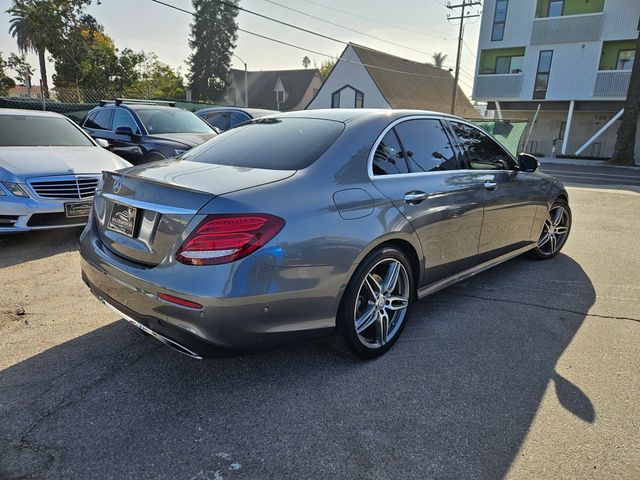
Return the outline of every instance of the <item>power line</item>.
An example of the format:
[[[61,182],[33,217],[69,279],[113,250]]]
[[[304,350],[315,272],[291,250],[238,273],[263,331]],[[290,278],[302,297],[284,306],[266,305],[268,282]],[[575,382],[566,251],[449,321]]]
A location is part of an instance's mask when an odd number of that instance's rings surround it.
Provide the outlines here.
[[[343,58],[339,58],[329,54],[297,45],[271,37],[238,27],[238,31],[283,45],[303,51],[343,62],[395,73],[403,74],[423,78],[436,78],[441,79],[444,77],[437,75],[429,75],[410,72],[377,66]],[[165,2],[160,0],[149,0],[152,2],[163,6],[189,15],[196,18],[202,18],[213,23],[220,23],[220,21],[182,8]],[[367,47],[359,47],[375,51]]]
[[[445,40],[449,40],[447,38],[440,36],[432,35],[424,33],[419,31],[406,28],[406,26],[397,25],[380,20],[356,14],[320,3],[313,0],[303,0],[308,3],[316,5],[321,7],[327,9],[371,22],[401,30],[403,31],[410,32],[427,37],[436,38]]]
[[[263,0],[265,1],[307,17],[312,18],[325,23],[354,32],[367,37],[409,50],[426,55],[432,56],[436,52],[431,52],[431,53],[404,45],[373,35],[328,20],[282,4],[273,0]]]

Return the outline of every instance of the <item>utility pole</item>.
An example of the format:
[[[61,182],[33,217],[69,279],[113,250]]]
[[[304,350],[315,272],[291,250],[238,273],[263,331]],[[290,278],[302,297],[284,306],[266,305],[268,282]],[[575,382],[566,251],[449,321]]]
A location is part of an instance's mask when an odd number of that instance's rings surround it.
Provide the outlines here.
[[[462,4],[452,5],[447,5],[447,8],[451,10],[461,9],[461,15],[458,17],[451,17],[448,13],[447,18],[449,20],[460,20],[460,24],[458,42],[456,61],[453,90],[452,95],[451,114],[455,114],[457,99],[457,95],[459,79],[460,64],[461,60],[464,31],[464,20],[481,16],[478,14],[465,14],[466,7],[481,5],[481,2],[476,0],[462,0]]]

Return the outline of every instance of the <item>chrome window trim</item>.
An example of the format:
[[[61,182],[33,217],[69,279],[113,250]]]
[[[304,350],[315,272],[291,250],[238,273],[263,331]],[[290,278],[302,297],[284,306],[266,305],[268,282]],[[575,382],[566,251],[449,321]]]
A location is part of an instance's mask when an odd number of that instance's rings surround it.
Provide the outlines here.
[[[406,121],[422,119],[429,120],[434,120],[444,121],[446,118],[436,115],[412,115],[404,117],[395,120],[388,125],[376,139],[369,154],[367,164],[367,170],[370,180],[387,177],[391,177],[395,178],[412,175],[421,175],[439,173],[448,173],[446,172],[427,172],[411,173],[413,172],[399,174],[377,175],[373,174],[373,159],[376,151],[380,143],[387,133],[397,125]],[[452,143],[451,145],[452,149],[454,146]]]
[[[505,152],[513,161],[516,166],[518,165],[514,156],[509,152],[496,140],[479,127],[463,119],[455,117],[432,115],[412,115],[397,119],[390,123],[377,138],[368,156],[367,169],[368,176],[371,181],[387,178],[400,178],[420,176],[428,176],[446,174],[450,174],[454,172],[495,173],[499,172],[518,171],[516,170],[487,170],[463,169],[442,171],[420,172],[412,172],[399,174],[377,175],[373,174],[373,159],[376,151],[381,141],[388,132],[397,125],[405,121],[423,119],[438,120],[444,123],[451,122],[455,122],[467,125],[479,131],[489,138]],[[451,146],[454,150],[461,150],[456,137],[453,139],[449,139]],[[451,141],[455,139],[455,144]],[[448,132],[446,136],[450,136]]]

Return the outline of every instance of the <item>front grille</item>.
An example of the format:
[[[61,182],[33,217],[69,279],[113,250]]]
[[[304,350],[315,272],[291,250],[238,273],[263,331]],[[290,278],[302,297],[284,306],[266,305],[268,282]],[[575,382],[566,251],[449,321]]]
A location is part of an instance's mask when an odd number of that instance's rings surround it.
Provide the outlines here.
[[[33,179],[28,182],[30,186],[36,195],[41,198],[58,199],[83,199],[93,197],[98,183],[98,177],[76,176],[61,176],[59,177],[54,177]]]
[[[38,214],[33,214],[29,219],[26,226],[33,227],[51,227],[58,226],[79,225],[87,222],[88,217],[83,217],[67,218],[65,213],[42,213]]]

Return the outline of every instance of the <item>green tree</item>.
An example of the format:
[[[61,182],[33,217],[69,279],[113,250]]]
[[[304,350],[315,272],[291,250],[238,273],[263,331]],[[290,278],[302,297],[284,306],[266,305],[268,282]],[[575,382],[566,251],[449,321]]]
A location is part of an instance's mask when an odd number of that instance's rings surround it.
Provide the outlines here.
[[[56,70],[54,77],[54,82],[57,88],[70,88],[91,90],[95,92],[86,92],[85,99],[95,100],[103,92],[112,92],[116,94],[121,94],[128,89],[132,88],[140,78],[138,67],[144,60],[144,54],[127,49],[119,53],[112,39],[104,32],[104,28],[94,17],[85,14],[78,18],[75,24],[68,28],[63,42],[51,50],[52,56],[55,62]]]
[[[0,51],[0,96],[4,96],[7,95],[9,89],[15,87],[15,81],[10,77],[6,74],[5,69],[7,65],[2,56],[2,54]]]
[[[37,52],[44,96],[49,97],[46,62],[46,52],[53,43],[55,38],[63,28],[53,2],[46,0],[14,0],[14,5],[6,11],[11,16],[9,32],[16,40],[21,52],[33,51]]]
[[[229,4],[237,4],[237,0],[230,0],[224,3],[214,0],[193,0],[193,4],[196,15],[191,27],[191,34],[188,42],[193,52],[188,59],[189,71],[188,76],[192,92],[192,97],[196,100],[207,100],[212,101],[220,97],[226,91],[228,84],[228,76],[231,54],[236,45],[237,35],[237,27],[236,18],[238,11]]]
[[[14,37],[21,52],[33,51],[38,54],[39,67],[44,96],[49,99],[49,93],[46,60],[46,52],[57,46],[60,46],[65,35],[65,31],[74,21],[85,6],[89,4],[92,0],[13,0],[13,6],[6,11],[11,16],[10,21],[9,33]]]
[[[632,69],[629,87],[625,104],[624,110],[618,130],[616,143],[610,163],[620,165],[634,165],[634,163],[638,119],[640,114],[640,28],[636,46],[635,60]]]
[[[326,80],[326,79],[336,63],[335,60],[329,59],[322,60],[319,70],[320,74],[320,75],[323,81]]]
[[[17,75],[15,79],[24,84],[28,86],[32,85],[31,84],[31,79],[35,72],[32,66],[27,62],[25,54],[19,55],[11,53],[8,59],[5,63],[7,68],[14,71]]]
[[[447,57],[447,55],[445,55],[440,52],[437,52],[432,55],[435,67],[442,68]]]
[[[310,57],[306,56],[302,59],[302,64],[305,69],[307,69],[311,63]]]
[[[140,79],[135,88],[136,96],[147,98],[174,99],[184,99],[186,90],[183,77],[179,70],[175,70],[170,66],[160,61],[155,53],[145,54],[145,58],[140,67]]]

